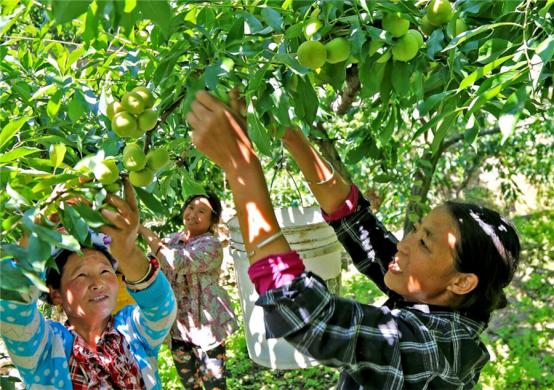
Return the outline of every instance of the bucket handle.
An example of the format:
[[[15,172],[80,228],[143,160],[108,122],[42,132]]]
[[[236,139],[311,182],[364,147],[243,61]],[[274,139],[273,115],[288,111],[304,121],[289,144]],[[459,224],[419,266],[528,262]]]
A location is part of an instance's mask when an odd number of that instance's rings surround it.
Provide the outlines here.
[[[279,157],[274,166],[274,173],[269,188],[269,192],[272,192],[274,182],[279,171],[285,170],[290,177],[294,185],[299,197],[302,207],[304,207],[304,200],[297,184],[292,174],[290,173],[286,163],[286,159],[284,155],[284,147],[282,142],[280,142],[280,150]]]

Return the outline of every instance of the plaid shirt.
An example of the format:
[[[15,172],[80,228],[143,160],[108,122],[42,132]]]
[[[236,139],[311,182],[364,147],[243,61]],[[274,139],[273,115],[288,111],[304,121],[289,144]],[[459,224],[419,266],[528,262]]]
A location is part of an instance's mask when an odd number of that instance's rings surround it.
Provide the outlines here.
[[[377,307],[342,298],[329,293],[323,280],[313,273],[303,273],[290,284],[267,292],[260,297],[256,304],[264,308],[267,337],[283,337],[300,351],[329,366],[342,368],[337,390],[366,389],[472,389],[476,384],[481,370],[489,359],[489,355],[479,336],[486,327],[486,320],[472,319],[448,308],[406,302],[397,294],[387,289],[384,283],[384,275],[396,252],[397,239],[379,222],[369,209],[369,202],[361,196],[357,206],[350,215],[330,223],[359,271],[372,279],[390,297],[383,307]]]

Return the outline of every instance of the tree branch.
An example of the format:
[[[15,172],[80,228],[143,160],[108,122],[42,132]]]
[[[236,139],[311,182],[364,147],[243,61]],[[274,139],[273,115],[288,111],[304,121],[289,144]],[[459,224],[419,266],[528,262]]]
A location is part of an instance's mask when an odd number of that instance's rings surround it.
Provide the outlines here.
[[[355,99],[358,95],[361,88],[361,85],[358,74],[358,68],[355,64],[347,69],[347,73],[345,83],[345,88],[340,93],[341,101],[339,106],[336,111],[336,115],[344,115],[349,111],[352,106]]]
[[[456,143],[464,139],[464,134],[459,134],[443,142],[441,146],[441,149],[445,150],[447,149]],[[500,128],[498,127],[492,128],[494,129],[483,131],[478,133],[479,138],[480,137],[488,135],[500,133]]]
[[[170,107],[164,111],[160,117],[160,120],[156,123],[155,127],[147,132],[145,141],[144,150],[145,155],[149,150],[152,138],[152,135],[162,123],[166,123],[167,119],[175,109],[177,109],[184,99],[186,94],[182,94],[174,103],[172,103]]]

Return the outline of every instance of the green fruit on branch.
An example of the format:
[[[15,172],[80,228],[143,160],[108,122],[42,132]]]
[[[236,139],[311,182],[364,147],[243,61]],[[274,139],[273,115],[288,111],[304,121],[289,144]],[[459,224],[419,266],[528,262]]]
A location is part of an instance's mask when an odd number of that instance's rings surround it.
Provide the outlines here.
[[[325,64],[327,57],[327,51],[325,47],[321,42],[317,41],[306,41],[300,45],[297,52],[298,60],[300,64],[308,67],[314,70],[319,68]]]
[[[146,42],[147,41],[149,37],[149,33],[145,30],[140,30],[135,34],[136,40],[137,42],[142,43]]]
[[[130,171],[139,171],[143,169],[146,165],[146,156],[142,150],[133,148],[132,150],[127,151],[127,153],[124,152],[122,159],[123,164],[126,169]]]
[[[139,94],[143,99],[145,108],[150,108],[154,106],[155,100],[155,99],[152,93],[149,89],[145,87],[140,86],[135,88],[130,92],[133,92]]]
[[[127,92],[123,97],[121,101],[122,105],[128,113],[136,115],[140,114],[145,108],[145,102],[143,98],[139,93],[135,92]]]
[[[122,154],[123,154],[124,157],[125,155],[133,150],[142,150],[140,146],[138,144],[134,143],[128,143],[124,149]]]
[[[104,185],[104,189],[108,192],[111,193],[115,193],[120,191],[121,189],[121,185],[118,183],[111,183],[113,184]]]
[[[117,166],[113,160],[106,160],[108,161],[103,161],[97,164],[96,165],[93,171],[95,178],[101,183],[106,185],[111,184],[117,181],[119,177],[119,170]]]
[[[406,34],[402,37],[398,39],[396,43],[392,48],[392,54],[395,59],[401,61],[409,61],[417,55],[419,48],[418,42],[414,36]]]
[[[146,109],[137,117],[138,127],[141,129],[147,131],[151,130],[156,126],[157,122],[158,119],[157,114],[154,110],[150,109]]]
[[[384,44],[386,42],[379,40],[372,40],[370,43],[368,55],[371,56],[377,52]]]
[[[388,61],[391,57],[391,51],[392,50],[388,49],[375,61],[378,63],[384,63]]]
[[[384,14],[382,21],[382,25],[383,29],[387,31],[393,35],[393,37],[397,38],[403,36],[407,32],[409,28],[410,22],[394,14]]]
[[[137,129],[138,125],[136,120],[134,116],[129,113],[125,111],[116,114],[111,122],[113,131],[120,137],[130,137],[134,134]]]
[[[146,168],[139,171],[134,171],[130,172],[129,176],[129,180],[131,184],[137,187],[146,187],[152,183],[154,178],[154,173],[150,168]]]
[[[153,150],[147,154],[146,159],[146,165],[155,172],[159,171],[161,169],[166,166],[169,162],[170,158],[169,154],[167,150],[163,148],[160,148]]]
[[[332,40],[325,45],[327,52],[327,57],[326,61],[332,64],[344,61],[350,56],[351,50],[351,45],[349,40],[343,37],[339,37]]]
[[[431,24],[428,19],[427,15],[424,15],[421,20],[421,24],[420,26],[421,30],[425,35],[429,36],[435,31],[437,27]]]
[[[452,15],[452,6],[448,0],[431,0],[427,7],[427,17],[430,23],[436,27],[439,27],[446,23],[451,19]]]
[[[142,129],[141,129],[138,125],[136,129],[130,136],[130,138],[134,139],[138,139],[143,136],[146,132],[146,130]]]
[[[323,26],[322,23],[319,19],[315,18],[311,18],[307,20],[306,20],[303,25],[303,30],[304,36],[308,39],[311,37]]]
[[[462,33],[468,30],[468,26],[467,25],[463,19],[457,19],[456,22],[456,26],[455,30],[456,36],[460,35]]]
[[[419,31],[412,29],[410,29],[406,34],[406,35],[410,35],[414,37],[416,40],[418,44],[418,48],[420,48],[423,46],[424,42],[423,36],[422,35]]]
[[[52,163],[55,167],[58,167],[63,161],[67,149],[65,145],[63,144],[51,144],[49,148],[49,158]]]
[[[119,101],[114,101],[110,103],[109,103],[107,107],[107,111],[106,114],[110,122],[117,113],[125,111],[125,109],[121,104]]]
[[[292,91],[296,92],[298,84],[298,76],[295,74],[293,74],[290,79],[289,86],[289,87]]]

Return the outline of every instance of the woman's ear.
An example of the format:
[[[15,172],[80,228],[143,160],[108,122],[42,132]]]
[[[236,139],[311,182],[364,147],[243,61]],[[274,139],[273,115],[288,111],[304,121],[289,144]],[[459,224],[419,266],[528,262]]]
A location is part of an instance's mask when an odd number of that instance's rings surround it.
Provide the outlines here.
[[[447,288],[447,290],[457,295],[463,295],[467,294],[476,288],[478,284],[479,280],[475,274],[471,273],[459,273],[454,280]]]
[[[60,291],[56,289],[53,288],[51,284],[47,287],[49,288],[49,293],[50,299],[53,304],[57,306],[62,304],[62,300]]]

